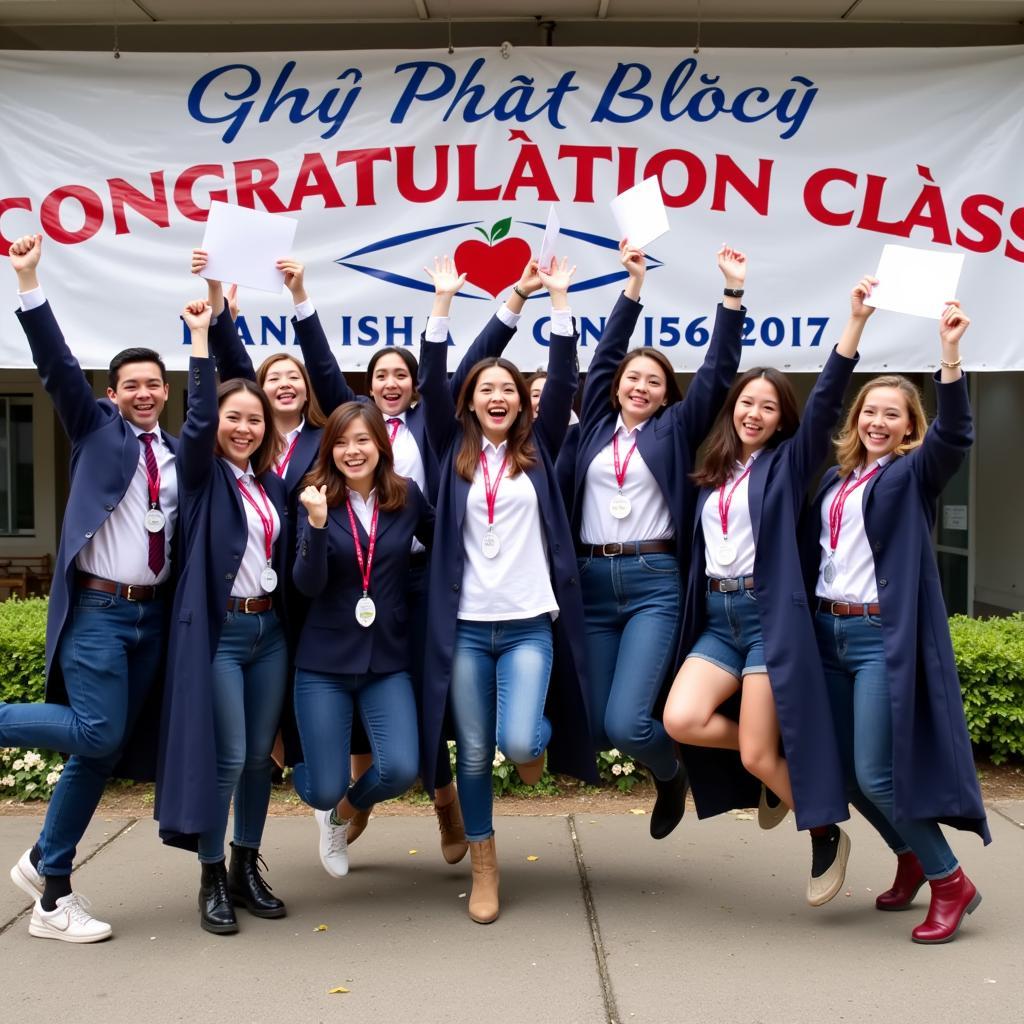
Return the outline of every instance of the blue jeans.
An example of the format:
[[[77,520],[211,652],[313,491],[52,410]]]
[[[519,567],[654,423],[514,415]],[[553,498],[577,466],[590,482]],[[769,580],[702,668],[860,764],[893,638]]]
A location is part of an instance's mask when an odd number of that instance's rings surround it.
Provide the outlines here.
[[[757,600],[753,590],[744,589],[732,592],[718,592],[709,589],[705,598],[707,618],[704,630],[687,656],[700,658],[718,666],[739,680],[749,674],[766,674],[767,670],[760,617]]]
[[[416,779],[420,765],[416,708],[410,676],[406,671],[388,674],[340,675],[297,669],[294,690],[295,712],[305,760],[294,768],[294,787],[303,801],[320,810],[333,809],[346,794],[354,807],[364,810],[404,792]],[[350,788],[350,739],[354,713],[357,708],[370,744],[374,764]]]
[[[467,839],[481,842],[493,835],[493,799],[492,772],[496,744],[511,761],[521,763],[536,759],[547,748],[552,728],[543,713],[550,678],[553,656],[551,616],[544,614],[530,619],[487,622],[457,621],[449,697],[455,728],[457,751],[456,774]]]
[[[679,766],[675,745],[660,722],[653,718],[652,710],[669,673],[674,669],[680,619],[680,580],[677,558],[670,554],[580,558],[578,564],[586,621],[587,675],[591,716],[590,729],[598,750],[618,748],[649,768],[658,780],[666,781],[674,778]]]
[[[38,843],[42,856],[37,869],[41,875],[70,876],[77,846],[90,821],[163,660],[163,599],[141,602],[82,588],[76,595],[57,653],[70,704],[0,704],[0,746],[37,747],[71,753],[50,802]]]
[[[911,849],[918,857],[929,879],[945,877],[957,868],[957,861],[936,820],[893,820],[893,753],[891,700],[883,646],[881,620],[875,616],[835,616],[819,611],[814,620],[850,800],[897,855]]]
[[[234,845],[259,848],[270,800],[272,765],[270,754],[278,727],[286,686],[288,656],[285,635],[274,611],[257,614],[227,613],[212,666],[212,694],[217,761],[218,825],[199,836],[199,860],[208,864],[224,858],[224,840],[230,806],[234,795]]]

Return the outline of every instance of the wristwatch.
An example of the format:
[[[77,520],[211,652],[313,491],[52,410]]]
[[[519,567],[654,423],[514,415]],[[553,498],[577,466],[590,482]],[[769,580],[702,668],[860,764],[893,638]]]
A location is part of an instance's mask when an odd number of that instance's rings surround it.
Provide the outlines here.
[[[741,298],[744,294],[744,289],[740,288],[727,288],[724,289],[724,295],[728,297]]]

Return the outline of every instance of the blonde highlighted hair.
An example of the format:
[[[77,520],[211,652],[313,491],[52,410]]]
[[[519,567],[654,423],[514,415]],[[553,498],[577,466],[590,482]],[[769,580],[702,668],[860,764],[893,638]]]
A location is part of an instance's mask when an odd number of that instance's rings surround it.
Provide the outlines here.
[[[839,476],[844,479],[866,460],[866,450],[859,436],[858,421],[868,395],[872,390],[883,387],[894,388],[903,396],[911,422],[910,432],[893,451],[893,456],[903,456],[922,444],[927,428],[927,420],[918,389],[911,381],[900,375],[891,374],[874,377],[862,386],[848,412],[842,428],[834,441]]]

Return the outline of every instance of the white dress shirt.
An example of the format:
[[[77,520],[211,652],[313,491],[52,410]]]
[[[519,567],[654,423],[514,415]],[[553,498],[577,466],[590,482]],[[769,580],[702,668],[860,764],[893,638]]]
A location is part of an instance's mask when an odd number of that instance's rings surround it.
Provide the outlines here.
[[[865,604],[877,603],[878,597],[874,558],[864,525],[863,508],[863,497],[870,483],[864,483],[849,492],[843,510],[842,523],[836,549],[832,559],[836,574],[831,584],[825,580],[824,572],[831,556],[830,523],[830,508],[844,480],[837,480],[824,496],[821,506],[820,559],[816,596],[831,601]],[[860,466],[851,474],[854,484],[877,466],[885,466],[893,457],[887,454],[870,467]]]
[[[235,577],[231,590],[231,596],[237,598],[260,597],[266,594],[260,582],[260,576],[267,563],[263,522],[256,510],[242,495],[239,488],[239,496],[245,512],[247,524],[247,539],[245,551]],[[225,458],[224,463],[229,466],[236,482],[241,481],[264,514],[269,510],[273,524],[272,546],[277,541],[281,526],[279,517],[273,503],[261,493],[250,464],[244,472]],[[279,577],[278,588],[284,583]]]
[[[701,526],[705,543],[706,576],[720,579],[753,576],[756,550],[749,505],[749,474],[737,485],[729,506],[728,523],[728,540],[737,555],[729,565],[718,561],[719,548],[725,540],[719,512],[719,497],[724,490],[724,500],[728,498],[736,481],[761,453],[763,449],[756,450],[746,463],[735,462],[732,472],[723,486],[712,493],[704,505],[701,514]]]
[[[400,475],[414,481],[425,496],[427,492],[425,468],[420,449],[413,434],[406,424],[407,410],[392,416],[386,416],[386,428],[390,438],[394,425],[387,421],[397,418],[400,422],[392,444],[395,471]],[[412,537],[411,550],[413,554],[424,552],[426,548],[417,538]]]
[[[633,541],[670,540],[676,535],[667,502],[657,481],[647,466],[638,447],[629,459],[621,493],[630,501],[630,514],[623,519],[617,519],[610,513],[610,503],[619,493],[614,470],[613,440],[611,438],[589,465],[585,478],[581,530],[581,539],[586,545]],[[634,441],[652,420],[645,420],[631,431],[627,429],[620,413],[616,423],[616,435],[618,439],[620,466],[624,463]]]
[[[483,470],[478,464],[468,496],[463,532],[465,558],[458,618],[471,621],[500,621],[526,619],[547,613],[556,616],[559,608],[550,582],[550,568],[536,491],[526,472],[510,478],[507,466],[499,484],[495,503],[494,528],[501,548],[495,558],[486,558],[482,547],[489,525]],[[486,439],[483,447],[493,488],[506,451],[507,441],[496,447]]]

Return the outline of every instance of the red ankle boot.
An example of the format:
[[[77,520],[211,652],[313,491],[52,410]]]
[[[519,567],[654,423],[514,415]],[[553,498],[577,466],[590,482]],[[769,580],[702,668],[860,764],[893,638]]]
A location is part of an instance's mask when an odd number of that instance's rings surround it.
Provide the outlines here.
[[[884,911],[901,911],[909,908],[926,879],[920,861],[913,852],[909,851],[899,855],[896,875],[891,887],[876,897],[876,909]]]
[[[981,902],[981,895],[959,866],[951,875],[929,882],[931,889],[931,902],[926,920],[913,930],[912,938],[915,943],[936,944],[951,941],[959,929],[965,915],[972,913]]]

